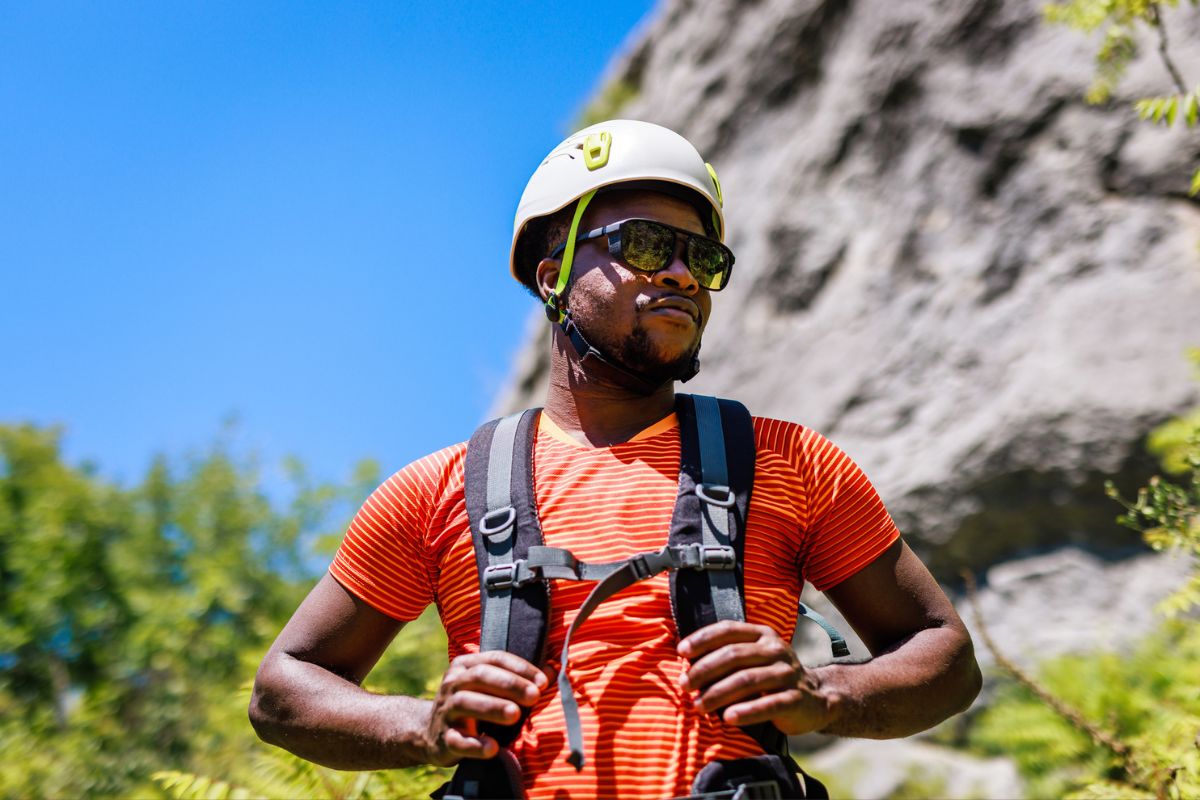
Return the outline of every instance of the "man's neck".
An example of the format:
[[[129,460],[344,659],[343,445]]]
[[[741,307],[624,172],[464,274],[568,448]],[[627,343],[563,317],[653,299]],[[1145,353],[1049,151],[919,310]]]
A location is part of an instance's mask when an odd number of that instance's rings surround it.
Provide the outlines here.
[[[550,380],[544,410],[565,433],[582,443],[597,447],[604,447],[625,442],[673,412],[675,403],[674,382],[668,381],[651,395],[644,395],[583,369],[567,343],[566,348],[554,346],[550,367]]]

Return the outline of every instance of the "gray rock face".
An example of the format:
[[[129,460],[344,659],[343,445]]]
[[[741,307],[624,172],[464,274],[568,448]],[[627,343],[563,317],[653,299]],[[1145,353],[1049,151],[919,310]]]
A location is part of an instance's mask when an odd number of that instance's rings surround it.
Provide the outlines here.
[[[996,565],[986,572],[986,584],[979,594],[979,612],[990,635],[1003,654],[1030,671],[1047,658],[1067,653],[1085,653],[1096,650],[1123,651],[1130,649],[1161,623],[1162,617],[1154,610],[1160,601],[1184,583],[1191,567],[1191,560],[1183,555],[1149,553],[1109,564],[1075,548],[1065,548],[1055,553]],[[984,646],[974,616],[967,607],[958,609],[972,632],[982,666],[987,667],[995,661]]]
[[[1133,67],[1112,107],[1088,107],[1081,99],[1092,73],[1093,42],[1075,32],[1042,25],[1039,0],[782,0],[686,2],[668,2],[613,73],[641,90],[620,115],[662,123],[687,135],[720,172],[728,205],[730,244],[738,256],[733,283],[716,298],[703,349],[704,370],[686,389],[738,397],[756,413],[799,421],[828,435],[864,466],[912,543],[943,580],[1022,554],[1073,544],[1112,551],[1137,546],[1137,537],[1114,526],[1115,507],[1100,488],[1106,475],[1130,490],[1148,474],[1142,440],[1149,427],[1198,400],[1182,351],[1200,343],[1200,205],[1186,198],[1187,181],[1200,149],[1197,135],[1151,128],[1135,120],[1127,100],[1171,88],[1151,45]],[[548,334],[537,322],[498,410],[536,404],[544,392]],[[1170,15],[1175,59],[1188,80],[1200,80],[1200,14],[1185,7]]]
[[[991,567],[981,576],[977,607],[989,634],[1003,655],[1031,672],[1043,661],[1063,654],[1128,650],[1163,621],[1155,608],[1167,595],[1183,585],[1191,568],[1191,560],[1182,554],[1147,553],[1108,563],[1078,548],[1067,547],[1048,554],[1009,561]],[[827,636],[816,626],[800,622],[793,643],[804,664],[827,664],[831,659]],[[847,638],[853,656],[864,657],[870,654],[838,612],[823,596],[806,586],[804,602],[829,619]],[[977,658],[990,680],[994,658],[982,639],[973,610],[964,598],[957,603],[958,612],[972,632]]]
[[[895,796],[941,798],[945,800],[956,798],[1018,798],[1023,796],[1021,781],[1012,762],[998,758],[977,758],[924,742],[909,740],[874,741],[860,740],[841,740],[814,754],[802,758],[804,768],[826,783],[833,797],[851,797],[857,800],[881,800]]]

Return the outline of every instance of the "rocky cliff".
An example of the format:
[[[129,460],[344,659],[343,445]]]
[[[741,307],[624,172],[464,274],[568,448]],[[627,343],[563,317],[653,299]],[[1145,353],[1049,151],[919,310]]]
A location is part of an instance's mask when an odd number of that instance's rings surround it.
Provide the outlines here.
[[[1170,89],[1152,46],[1145,47],[1110,107],[1090,107],[1081,100],[1092,74],[1095,40],[1041,23],[1041,0],[671,0],[614,66],[610,78],[634,95],[619,115],[662,123],[687,135],[720,172],[727,202],[729,243],[738,256],[733,282],[716,300],[703,348],[703,371],[686,389],[739,397],[757,413],[801,421],[834,439],[866,468],[912,543],[940,577],[1071,544],[1112,557],[1136,546],[1137,538],[1112,523],[1117,507],[1103,496],[1102,479],[1110,475],[1130,489],[1148,473],[1142,444],[1149,427],[1198,400],[1183,349],[1200,343],[1200,205],[1185,196],[1191,167],[1200,153],[1197,136],[1152,128],[1134,119],[1128,99]],[[543,392],[548,343],[545,321],[534,324],[499,410],[537,404]],[[1185,76],[1200,80],[1200,15],[1189,7],[1171,15],[1173,53]]]

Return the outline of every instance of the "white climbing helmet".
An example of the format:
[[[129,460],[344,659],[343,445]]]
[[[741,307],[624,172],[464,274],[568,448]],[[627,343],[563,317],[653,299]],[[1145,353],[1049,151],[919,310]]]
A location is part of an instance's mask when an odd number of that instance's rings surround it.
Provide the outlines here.
[[[510,272],[520,281],[517,260],[519,238],[531,220],[554,213],[587,194],[618,183],[638,181],[659,181],[687,187],[706,200],[711,209],[711,223],[718,237],[724,238],[723,200],[719,181],[714,168],[703,160],[694,146],[674,131],[648,122],[632,120],[611,120],[589,126],[571,135],[551,151],[530,178],[518,204],[510,253]]]

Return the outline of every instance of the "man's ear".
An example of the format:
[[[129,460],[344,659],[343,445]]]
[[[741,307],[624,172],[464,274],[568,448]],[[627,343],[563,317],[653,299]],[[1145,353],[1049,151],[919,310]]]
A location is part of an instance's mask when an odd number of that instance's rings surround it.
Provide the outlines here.
[[[544,258],[537,265],[535,276],[538,292],[543,301],[555,290],[562,263],[560,259]]]

